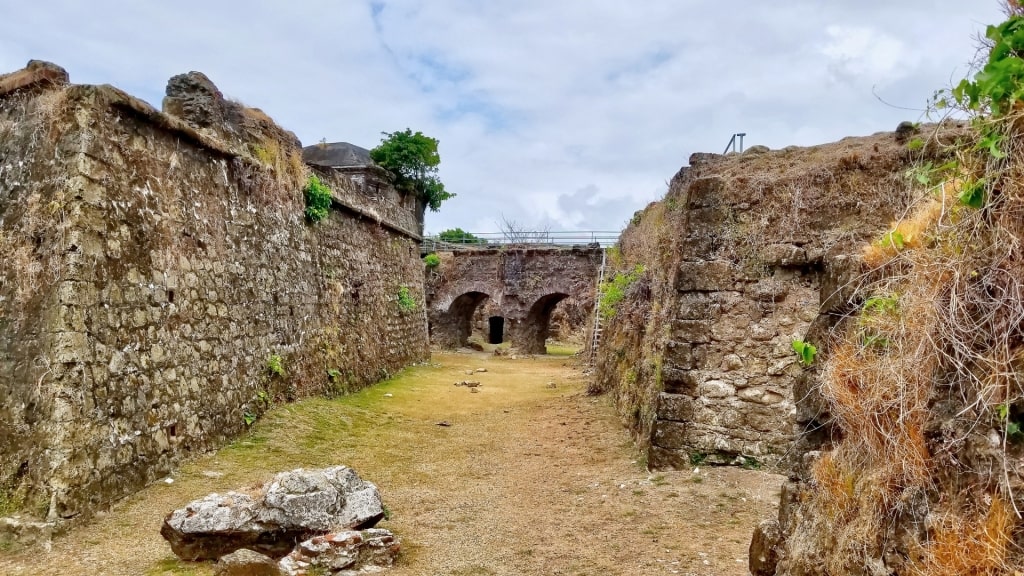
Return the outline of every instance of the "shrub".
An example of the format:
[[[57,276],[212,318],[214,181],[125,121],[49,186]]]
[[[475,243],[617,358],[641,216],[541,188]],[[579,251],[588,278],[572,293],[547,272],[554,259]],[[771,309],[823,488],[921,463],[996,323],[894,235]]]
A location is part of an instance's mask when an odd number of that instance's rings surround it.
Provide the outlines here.
[[[371,159],[392,174],[397,189],[414,194],[426,202],[431,211],[438,211],[442,202],[456,195],[447,191],[437,175],[440,158],[438,151],[438,140],[427,136],[418,131],[414,133],[408,127],[405,131],[385,132],[380,145],[370,151]]]
[[[403,312],[408,312],[416,309],[417,304],[414,298],[411,294],[408,287],[404,286],[399,288],[398,295],[398,305]]]
[[[642,276],[645,270],[643,265],[638,264],[629,272],[618,273],[611,279],[603,283],[599,289],[599,297],[598,312],[602,318],[609,319],[615,316],[619,304],[625,297],[628,289],[633,284]]]
[[[423,260],[426,267],[431,269],[435,268],[440,265],[440,258],[434,252],[425,256]]]
[[[471,233],[463,231],[461,228],[455,228],[442,231],[438,235],[439,240],[444,242],[462,244],[487,244],[486,240],[478,237]]]
[[[275,354],[271,354],[266,361],[266,366],[270,374],[277,376],[285,376],[285,370],[283,364],[283,358],[279,355]]]
[[[305,201],[306,202],[305,215],[308,220],[315,223],[324,219],[328,216],[331,203],[331,192],[329,188],[321,182],[319,178],[315,175],[311,175],[308,180],[304,189]]]

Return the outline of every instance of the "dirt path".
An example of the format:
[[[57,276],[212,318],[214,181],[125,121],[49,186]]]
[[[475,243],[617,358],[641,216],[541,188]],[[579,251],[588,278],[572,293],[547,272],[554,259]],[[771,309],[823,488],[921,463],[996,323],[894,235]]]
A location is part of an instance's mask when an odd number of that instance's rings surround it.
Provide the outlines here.
[[[0,554],[0,574],[212,575],[210,565],[178,562],[157,533],[164,513],[206,493],[260,484],[277,472],[301,466],[349,465],[380,487],[391,518],[380,525],[399,534],[404,550],[391,575],[577,575],[746,574],[746,548],[754,524],[774,513],[781,477],[757,471],[711,468],[683,472],[649,473],[639,465],[627,433],[619,424],[607,399],[583,396],[584,381],[567,358],[551,357],[515,360],[479,354],[437,354],[432,365],[411,369],[389,382],[336,401],[315,399],[280,407],[259,423],[249,437],[184,467],[171,484],[160,483],[124,501],[96,521],[57,540],[49,554],[34,550]],[[483,382],[478,394],[452,384],[465,378]],[[488,372],[467,376],[464,371],[484,367]]]

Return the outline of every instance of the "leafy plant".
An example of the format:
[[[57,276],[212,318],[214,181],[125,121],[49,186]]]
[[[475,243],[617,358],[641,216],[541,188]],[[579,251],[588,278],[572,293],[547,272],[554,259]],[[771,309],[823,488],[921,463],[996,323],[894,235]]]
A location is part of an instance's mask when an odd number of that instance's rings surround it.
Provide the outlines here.
[[[868,298],[863,305],[863,311],[865,314],[880,313],[888,313],[895,312],[899,306],[899,300],[897,296],[893,295],[885,296],[873,296]]]
[[[256,394],[256,398],[259,402],[265,406],[269,406],[271,403],[271,398],[268,392],[264,390],[259,390]]]
[[[645,270],[644,265],[638,264],[630,271],[623,273],[617,273],[609,280],[603,283],[599,289],[599,295],[598,312],[602,318],[609,319],[615,316],[619,303],[624,299],[629,288],[633,284],[642,276]]]
[[[423,261],[427,268],[432,269],[437,267],[440,265],[441,261],[438,255],[434,253],[430,253],[424,257]]]
[[[405,312],[408,312],[416,309],[417,304],[414,298],[411,294],[408,287],[404,286],[401,286],[398,291],[398,304],[401,310]]]
[[[243,420],[246,426],[249,427],[255,423],[258,418],[256,414],[250,411],[243,412]]]
[[[1006,437],[1016,442],[1024,439],[1024,427],[1021,420],[1014,418],[1012,407],[1009,403],[1002,403],[997,406],[997,411],[1000,420],[1005,423],[1005,427]]]
[[[691,452],[688,457],[690,465],[694,466],[698,466],[702,464],[707,458],[707,454],[702,452]]]
[[[414,133],[408,127],[405,131],[395,132],[383,132],[384,137],[379,145],[369,152],[371,159],[392,174],[396,188],[416,195],[423,200],[432,211],[438,211],[442,202],[456,195],[447,191],[437,175],[440,158],[438,151],[438,140],[427,136],[418,131]]]
[[[308,220],[315,223],[324,219],[328,216],[331,203],[331,190],[315,175],[311,175],[308,180],[304,189],[305,201],[306,202],[305,215]]]
[[[327,373],[328,377],[331,382],[337,382],[341,378],[342,374],[337,368],[328,368]]]
[[[740,465],[743,469],[752,470],[757,470],[761,468],[761,464],[755,457],[749,456],[741,456],[741,460]]]
[[[282,377],[285,375],[285,370],[283,364],[283,358],[277,354],[271,354],[266,361],[266,366],[268,370],[272,375]]]
[[[982,111],[987,108],[993,115],[998,116],[1007,113],[1024,95],[1024,18],[1018,15],[1012,15],[1004,22],[996,26],[989,26],[986,31],[986,36],[992,43],[988,61],[981,71],[976,74],[973,80],[964,79],[952,92],[952,96],[957,102],[971,110]]]
[[[811,365],[814,361],[817,351],[816,347],[810,343],[800,339],[793,340],[791,345],[793,350],[797,354],[799,362],[806,367]]]
[[[986,196],[985,191],[985,178],[979,178],[963,184],[958,199],[961,204],[972,208],[979,209],[984,206]]]

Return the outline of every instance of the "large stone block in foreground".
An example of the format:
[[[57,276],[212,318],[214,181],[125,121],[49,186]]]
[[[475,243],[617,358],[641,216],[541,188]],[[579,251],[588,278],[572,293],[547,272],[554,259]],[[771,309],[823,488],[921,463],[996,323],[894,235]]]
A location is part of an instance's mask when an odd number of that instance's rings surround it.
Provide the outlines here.
[[[243,548],[259,552],[275,558],[283,557],[293,550],[296,543],[335,530],[359,530],[373,527],[384,517],[383,506],[376,485],[361,479],[350,467],[338,466],[320,470],[296,470],[280,473],[255,496],[241,493],[211,494],[169,514],[161,529],[161,535],[169,542],[173,552],[185,561],[214,560]]]

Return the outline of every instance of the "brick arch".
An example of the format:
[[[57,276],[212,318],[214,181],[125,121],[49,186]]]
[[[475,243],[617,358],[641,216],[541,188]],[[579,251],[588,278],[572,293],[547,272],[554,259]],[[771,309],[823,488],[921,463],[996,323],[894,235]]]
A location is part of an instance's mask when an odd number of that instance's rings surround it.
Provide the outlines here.
[[[446,309],[433,311],[428,317],[429,321],[428,327],[432,340],[439,345],[446,347],[457,347],[466,345],[472,330],[471,324],[474,313],[481,304],[491,298],[490,294],[477,290],[469,290],[449,300]]]
[[[464,295],[475,293],[486,295],[495,314],[504,318],[509,340],[514,347],[529,353],[544,353],[551,312],[557,303],[567,298],[592,299],[602,259],[601,248],[507,248],[458,251],[442,254],[440,269],[425,278],[432,343],[441,347],[456,347],[464,345],[470,333],[471,319],[467,323],[464,312],[474,303],[473,311],[486,300],[473,301]]]
[[[513,339],[519,349],[526,353],[535,354],[542,354],[546,353],[545,343],[548,337],[550,318],[552,311],[561,301],[572,296],[567,292],[554,291],[541,296],[533,302],[524,318],[516,324]]]
[[[477,282],[464,282],[456,284],[433,296],[430,303],[430,309],[437,312],[447,313],[455,301],[462,296],[468,293],[481,293],[500,302],[501,291],[501,287],[489,282],[475,281]]]

